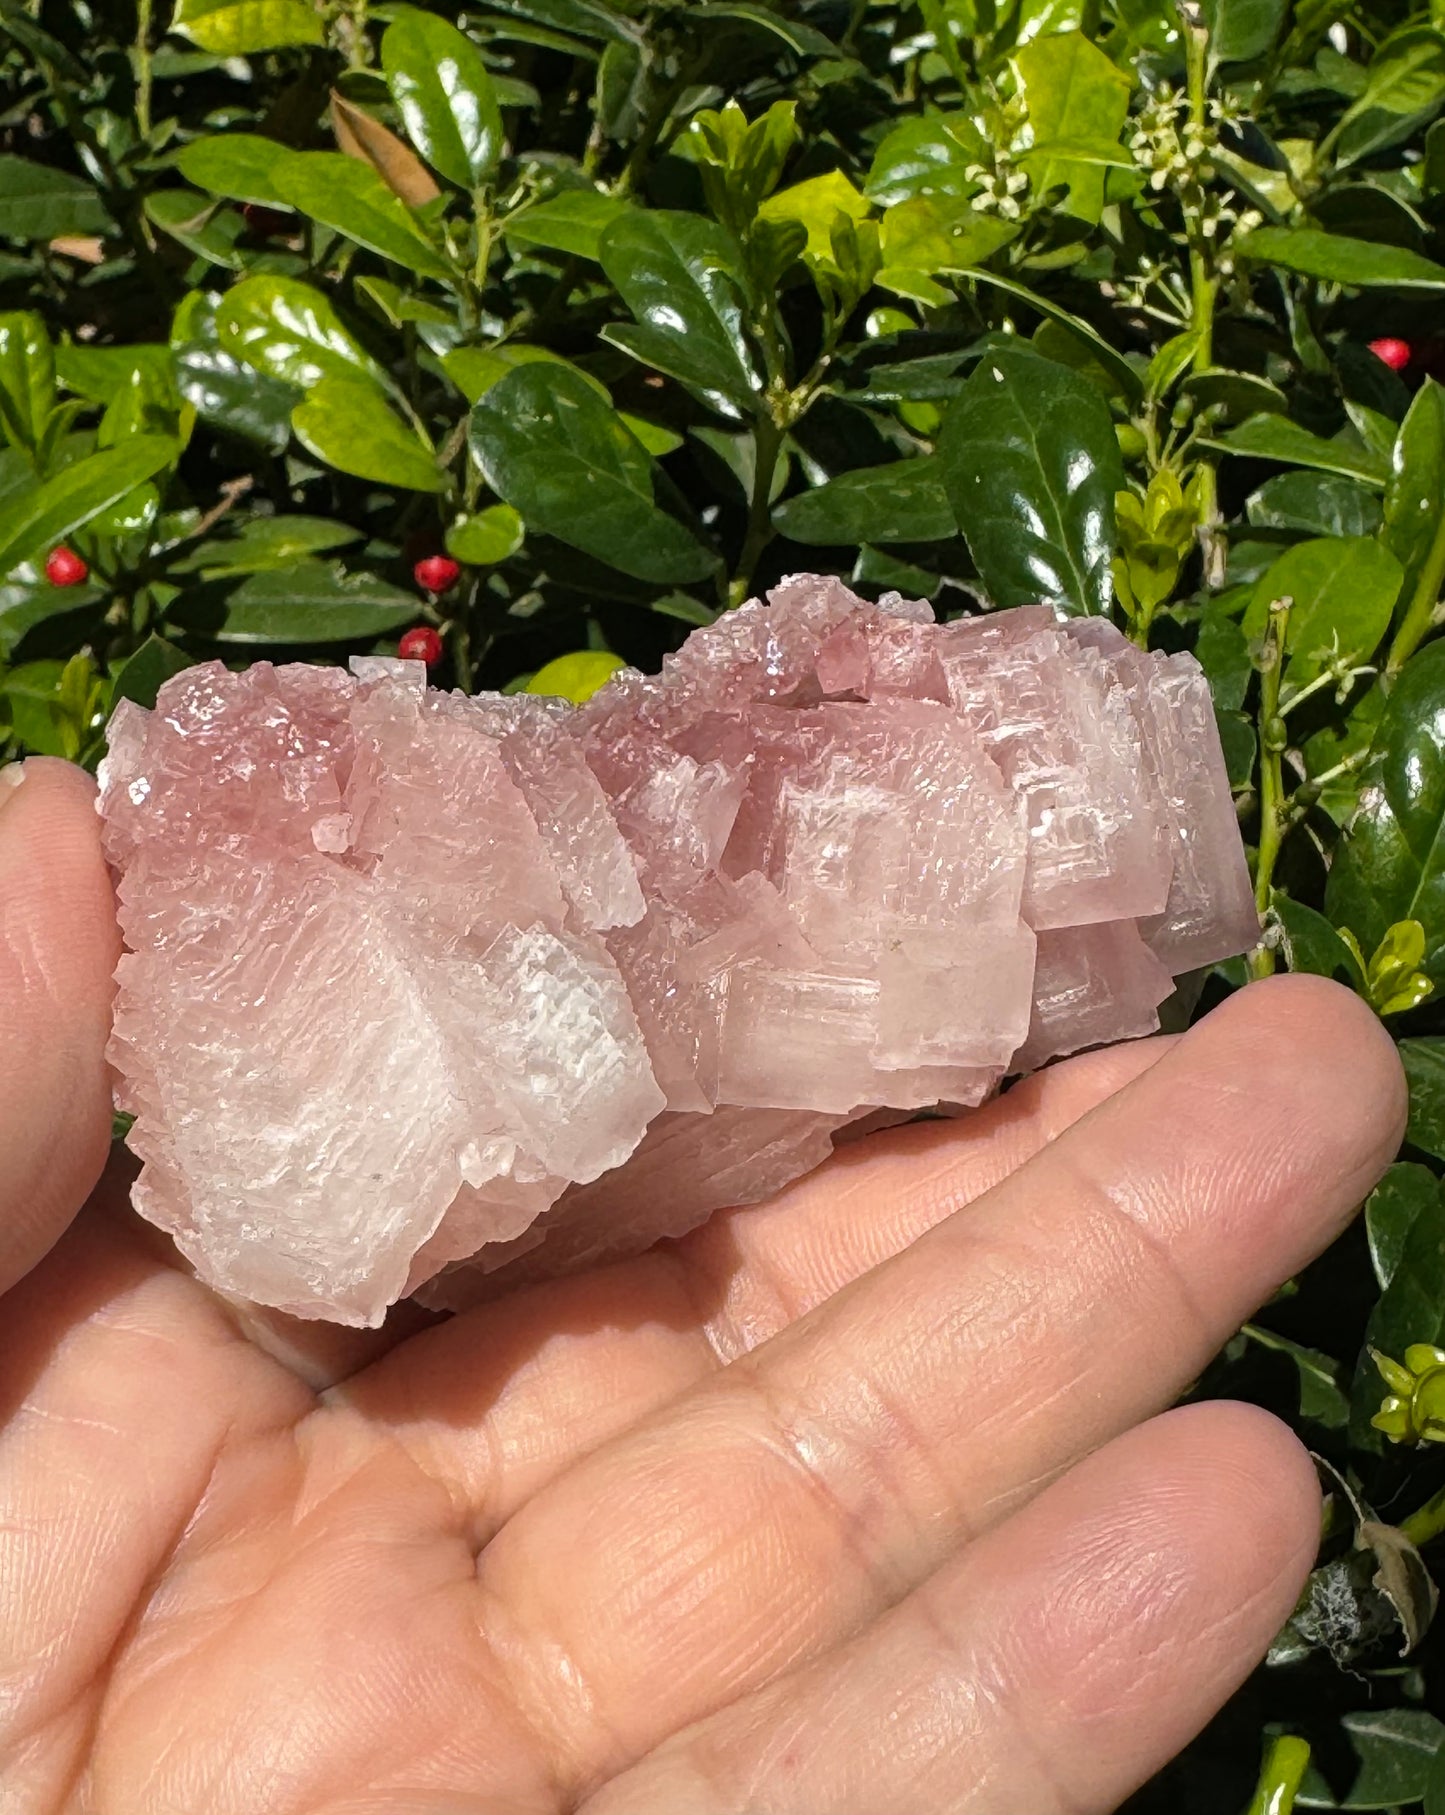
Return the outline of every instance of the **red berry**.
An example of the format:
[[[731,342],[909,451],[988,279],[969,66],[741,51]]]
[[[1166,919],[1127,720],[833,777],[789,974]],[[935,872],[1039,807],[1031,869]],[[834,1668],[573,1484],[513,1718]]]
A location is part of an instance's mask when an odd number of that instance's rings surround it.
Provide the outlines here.
[[[441,659],[443,652],[442,640],[437,630],[429,626],[418,625],[407,631],[398,642],[398,654],[402,659],[423,661],[429,668],[435,666]]]
[[[1368,342],[1370,351],[1393,371],[1400,372],[1408,366],[1412,357],[1412,350],[1409,342],[1396,337],[1384,337]]]
[[[85,561],[70,548],[62,545],[53,550],[46,561],[45,570],[48,580],[57,587],[69,587],[82,584],[89,577],[89,570]]]
[[[445,555],[433,555],[416,562],[413,571],[415,581],[421,587],[434,594],[444,594],[455,584],[460,574],[460,567],[456,561]]]

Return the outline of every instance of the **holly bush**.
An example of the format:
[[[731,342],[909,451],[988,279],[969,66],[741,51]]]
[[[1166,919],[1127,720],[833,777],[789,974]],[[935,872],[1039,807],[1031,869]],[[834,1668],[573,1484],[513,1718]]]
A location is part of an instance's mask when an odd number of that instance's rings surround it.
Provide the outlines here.
[[[1413,1090],[1408,1146],[1350,1233],[1238,1334],[1196,1389],[1257,1399],[1291,1420],[1320,1458],[1331,1496],[1319,1567],[1268,1663],[1197,1743],[1130,1806],[1136,1810],[1445,1809],[1444,1659],[1429,1568],[1445,1504],[1445,639],[1434,641],[1445,583],[1445,263],[1445,14],[1390,0],[930,0],[488,0],[445,12],[361,0],[135,0],[0,0],[0,753],[99,758],[108,708],[199,658],[336,660],[410,640],[444,685],[585,693],[622,658],[649,666],[687,632],[793,569],[836,570],[862,589],[898,588],[954,614],[1047,599],[1066,612],[1113,613],[1140,644],[1193,650],[1209,675],[1262,910],[1259,948],[1180,993],[1179,1014],[1282,966],[1341,977],[1397,1032]]]

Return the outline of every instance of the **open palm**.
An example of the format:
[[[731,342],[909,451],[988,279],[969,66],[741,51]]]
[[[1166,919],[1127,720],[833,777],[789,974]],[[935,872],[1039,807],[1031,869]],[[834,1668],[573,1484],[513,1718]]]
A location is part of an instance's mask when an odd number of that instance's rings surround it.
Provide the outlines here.
[[[768,1205],[735,1212],[647,1256],[436,1323],[414,1318],[369,1337],[252,1315],[203,1290],[129,1213],[117,1178],[72,1222],[104,1159],[110,1112],[101,1056],[116,936],[86,780],[58,764],[37,763],[0,803],[0,1290],[0,1599],[0,1807],[9,1815],[558,1815],[1033,1815],[1108,1810],[1185,1742],[1253,1664],[1291,1607],[1316,1543],[1319,1505],[1309,1462],[1286,1430],[1255,1410],[1219,1404],[1163,1412],[1239,1321],[1333,1236],[1394,1151],[1404,1112],[1394,1049],[1351,995],[1307,978],[1251,988],[1182,1039],[1145,1042],[1056,1066],[964,1123],[913,1127],[860,1142]]]

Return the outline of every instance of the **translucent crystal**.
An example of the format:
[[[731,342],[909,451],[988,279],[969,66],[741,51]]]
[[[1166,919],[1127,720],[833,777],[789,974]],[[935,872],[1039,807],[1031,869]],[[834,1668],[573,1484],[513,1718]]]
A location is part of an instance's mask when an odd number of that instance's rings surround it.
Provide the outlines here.
[[[124,704],[113,719],[100,799],[125,935],[112,1052],[142,1169],[134,1200],[216,1285],[296,1313],[374,1324],[403,1291],[454,1306],[683,1233],[718,1208],[765,1198],[844,1140],[929,1107],[962,1114],[1014,1072],[1082,1047],[1151,1031],[1175,973],[1236,954],[1258,929],[1206,682],[1191,658],[1145,655],[1100,621],[1062,624],[1041,606],[937,625],[928,607],[893,596],[868,606],[835,579],[798,576],[692,635],[655,677],[624,670],[583,708],[531,697],[428,692],[421,665],[369,657],[337,669],[198,666],[168,681],[152,714]]]

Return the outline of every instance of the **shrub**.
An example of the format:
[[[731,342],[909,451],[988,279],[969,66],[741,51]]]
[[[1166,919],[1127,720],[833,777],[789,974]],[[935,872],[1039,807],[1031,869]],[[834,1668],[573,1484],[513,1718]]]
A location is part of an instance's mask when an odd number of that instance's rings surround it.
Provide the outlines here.
[[[686,632],[792,569],[823,568],[961,611],[1050,599],[1067,612],[1114,612],[1140,644],[1193,649],[1207,671],[1256,872],[1265,936],[1253,957],[1197,982],[1205,998],[1281,966],[1338,976],[1364,995],[1400,1037],[1413,1089],[1409,1146],[1354,1230],[1234,1339],[1196,1390],[1255,1398],[1289,1418],[1323,1459],[1334,1488],[1323,1560],[1270,1662],[1187,1754],[1131,1807],[1221,1813],[1246,1802],[1271,1724],[1311,1739],[1306,1805],[1445,1808],[1445,1728],[1427,1710],[1443,1661],[1419,1550],[1445,1530],[1444,1448],[1445,1411],[1429,1345],[1445,1344],[1445,1022],[1445,640],[1433,642],[1445,572],[1445,334],[1437,333],[1445,182],[1445,31],[1401,4],[1168,0],[488,0],[461,14],[355,0],[179,0],[169,20],[109,4],[0,1],[0,575],[0,753],[99,758],[108,708],[198,658],[339,660],[411,638],[444,686],[585,688],[620,656],[647,666]],[[1304,1755],[1276,1747],[1254,1808],[1285,1809]],[[1372,1348],[1391,1358],[1387,1426]]]

